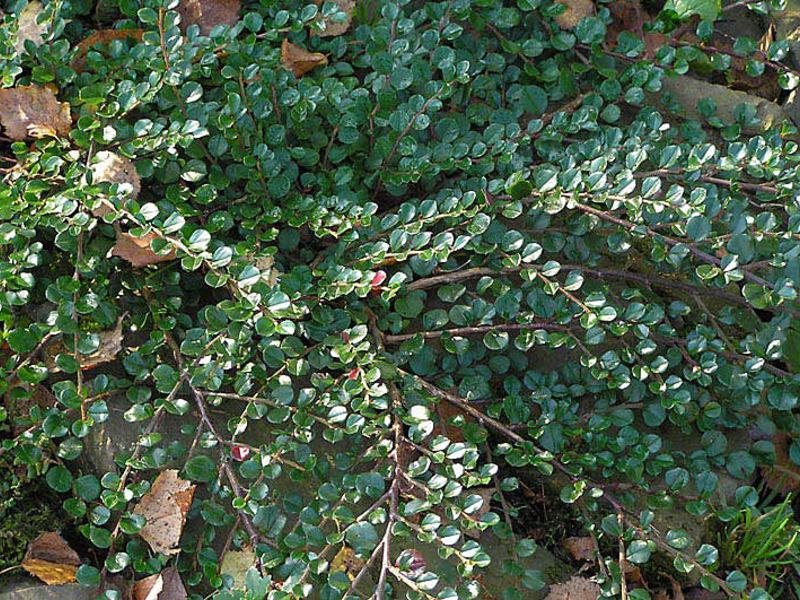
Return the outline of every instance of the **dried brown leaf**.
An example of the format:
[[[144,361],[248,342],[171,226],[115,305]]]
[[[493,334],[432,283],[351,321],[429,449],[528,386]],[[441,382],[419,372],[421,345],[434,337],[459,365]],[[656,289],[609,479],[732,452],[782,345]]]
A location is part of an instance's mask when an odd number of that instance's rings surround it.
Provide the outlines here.
[[[122,349],[123,334],[122,329],[123,322],[128,313],[119,317],[114,328],[97,333],[99,341],[98,349],[90,354],[81,354],[80,359],[80,370],[89,370],[106,363],[113,361]],[[63,338],[57,337],[44,347],[43,356],[45,364],[51,373],[61,372],[61,368],[57,365],[56,359],[59,354],[72,355],[72,350],[68,349],[64,343]]]
[[[650,31],[645,31],[645,24],[649,24],[653,19],[642,7],[640,0],[621,0],[608,5],[612,18],[611,24],[608,26],[606,38],[609,49],[616,48],[618,37],[623,31],[632,32],[645,42],[645,56],[650,58],[654,57],[657,50],[667,43],[667,37],[661,33]]]
[[[153,240],[159,238],[156,234],[151,232],[137,238],[128,233],[118,231],[116,243],[112,249],[111,254],[119,257],[129,262],[135,267],[142,267],[172,260],[177,256],[173,248],[166,254],[157,254],[151,249],[150,244]]]
[[[37,0],[34,0],[26,5],[20,12],[18,19],[18,26],[17,39],[15,45],[15,49],[18,54],[22,54],[25,49],[25,41],[31,41],[38,47],[44,43],[44,39],[43,35],[46,31],[46,27],[36,22],[37,18],[43,9],[42,3]]]
[[[178,477],[178,470],[168,469],[160,473],[154,482],[149,492],[144,495],[134,510],[134,513],[144,516],[147,524],[140,530],[139,534],[150,546],[154,552],[166,554],[175,554],[179,552],[178,546],[188,510],[191,504],[195,489],[195,485]]]
[[[800,489],[800,466],[794,464],[789,455],[789,449],[793,439],[787,434],[779,432],[772,439],[775,448],[776,458],[774,464],[769,466],[765,466],[761,468],[762,475],[768,487],[776,492],[784,495]]]
[[[77,570],[81,563],[79,556],[57,532],[45,532],[30,542],[21,565],[24,569],[49,585],[59,585],[75,581]]]
[[[341,572],[345,572],[351,582],[364,566],[365,562],[358,557],[353,549],[347,546],[343,546],[336,555],[331,562],[330,569],[330,573]]]
[[[598,584],[588,579],[580,577],[573,577],[566,582],[552,585],[545,600],[596,600],[601,594],[601,589]]]
[[[566,538],[563,542],[564,547],[575,560],[590,562],[594,560],[595,556],[595,546],[594,539],[590,536],[584,537],[572,537]]]
[[[270,286],[278,285],[280,272],[274,265],[274,258],[271,254],[265,256],[257,257],[254,261],[256,268],[258,268],[261,273],[261,279]]]
[[[184,34],[190,25],[197,24],[202,35],[208,35],[216,25],[225,24],[233,27],[239,19],[239,13],[241,4],[241,0],[182,0],[176,8],[181,18],[180,26]]]
[[[99,345],[97,350],[90,354],[82,356],[80,361],[81,369],[84,370],[91,369],[101,364],[113,361],[122,349],[123,334],[122,329],[123,321],[126,315],[121,315],[113,329],[103,331],[98,334],[99,340]]]
[[[93,32],[78,44],[76,51],[71,63],[71,67],[78,72],[83,71],[86,65],[86,59],[88,51],[93,47],[99,44],[107,44],[115,40],[121,40],[132,39],[137,41],[141,41],[144,31],[141,29],[106,29]]]
[[[330,18],[324,18],[320,17],[316,20],[324,22],[325,28],[322,32],[312,30],[312,35],[317,35],[320,37],[331,37],[341,35],[347,31],[350,26],[355,5],[355,0],[333,0],[339,7],[340,11],[346,14],[347,18],[343,21],[335,21]],[[320,5],[326,0],[315,0],[316,4]]]
[[[133,600],[184,600],[188,597],[186,591],[179,574],[173,566],[165,569],[160,573],[148,577],[138,581],[134,584],[133,591]]]
[[[288,41],[288,38],[284,38],[281,48],[281,63],[284,68],[293,72],[296,77],[300,77],[317,67],[327,65],[327,58],[324,54],[315,52],[309,52],[303,48]]]
[[[0,121],[5,129],[6,135],[15,140],[22,140],[28,137],[37,138],[58,135],[66,136],[69,132],[72,124],[69,103],[58,101],[56,96],[51,89],[34,85],[0,89]]]
[[[442,401],[437,404],[436,409],[438,420],[433,429],[433,435],[442,435],[454,442],[463,442],[465,438],[461,427],[452,422],[455,418],[462,417],[467,422],[475,422],[474,418],[464,413],[465,412],[451,403]]]
[[[139,195],[141,188],[141,183],[134,164],[130,159],[115,153],[107,151],[101,151],[96,154],[96,161],[91,167],[93,183],[104,183],[119,184],[121,192],[126,193],[128,197],[135,200]],[[104,204],[100,204],[91,211],[95,216],[100,217],[113,212],[111,208]]]
[[[593,0],[564,0],[560,3],[568,6],[565,11],[553,18],[562,29],[572,29],[576,27],[584,17],[591,16],[596,12]]]

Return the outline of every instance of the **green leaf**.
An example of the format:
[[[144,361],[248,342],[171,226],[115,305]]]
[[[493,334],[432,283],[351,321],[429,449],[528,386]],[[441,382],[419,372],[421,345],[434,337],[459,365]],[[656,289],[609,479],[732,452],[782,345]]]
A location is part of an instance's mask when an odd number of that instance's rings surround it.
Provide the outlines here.
[[[372,524],[365,522],[352,524],[346,531],[346,538],[348,545],[354,549],[358,553],[364,555],[368,555],[378,543],[379,539],[376,529]]]
[[[211,458],[205,455],[196,455],[187,461],[185,465],[184,470],[186,477],[192,481],[205,482],[213,481],[217,477],[218,471],[218,466]]]
[[[702,19],[708,21],[715,21],[720,12],[721,8],[719,0],[668,0],[664,5],[664,10],[672,10],[682,19],[686,19],[697,14]]]
[[[49,486],[57,492],[64,493],[70,490],[73,482],[73,478],[70,472],[65,467],[59,466],[55,466],[48,470],[46,477],[46,480]]]

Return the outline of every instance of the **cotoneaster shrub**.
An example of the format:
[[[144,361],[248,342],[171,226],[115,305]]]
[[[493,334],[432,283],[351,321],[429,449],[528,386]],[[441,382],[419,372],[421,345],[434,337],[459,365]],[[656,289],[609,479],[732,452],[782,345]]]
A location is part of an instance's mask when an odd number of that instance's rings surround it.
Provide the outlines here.
[[[604,42],[611,17],[605,4],[575,24],[563,17],[566,6],[546,0],[359,1],[350,18],[346,3],[256,2],[214,4],[227,24],[187,24],[193,11],[172,0],[52,1],[34,19],[42,38],[17,43],[22,2],[10,3],[0,31],[0,71],[4,88],[41,87],[4,96],[3,118],[36,95],[54,94],[72,114],[52,113],[22,140],[2,139],[0,204],[3,436],[0,460],[14,477],[41,478],[64,496],[63,509],[89,546],[77,579],[119,597],[109,583],[116,573],[135,580],[175,567],[190,594],[234,598],[525,598],[544,586],[545,574],[524,566],[537,547],[517,518],[523,485],[542,484],[586,519],[599,543],[603,595],[648,598],[646,589],[625,589],[620,559],[727,593],[762,599],[788,590],[788,573],[745,572],[723,561],[715,534],[761,505],[753,476],[777,461],[784,491],[795,489],[800,453],[798,411],[800,228],[797,130],[787,122],[755,135],[755,110],[744,104],[731,124],[714,116],[714,99],[702,100],[703,124],[673,116],[661,80],[702,62],[724,73],[733,57],[689,44],[665,44],[653,55],[633,32],[622,33],[613,51]],[[146,520],[134,510],[166,467],[197,484],[180,548],[170,554],[153,552],[140,536]],[[138,440],[115,455],[117,469],[92,473],[83,457],[112,410],[120,410]],[[669,3],[654,27],[666,32],[699,14],[698,40],[709,40],[719,6]],[[785,41],[762,51],[745,38],[735,47],[759,69],[778,69],[785,89],[796,86],[797,74],[783,63]],[[225,553],[251,551],[258,557],[242,582],[221,572]],[[675,514],[705,518],[709,535],[692,538]],[[478,533],[488,529],[507,549],[507,558],[493,557]],[[486,590],[480,574],[491,567],[505,574],[503,588]],[[334,36],[323,33],[352,19],[348,29]],[[454,567],[434,567],[431,551]]]

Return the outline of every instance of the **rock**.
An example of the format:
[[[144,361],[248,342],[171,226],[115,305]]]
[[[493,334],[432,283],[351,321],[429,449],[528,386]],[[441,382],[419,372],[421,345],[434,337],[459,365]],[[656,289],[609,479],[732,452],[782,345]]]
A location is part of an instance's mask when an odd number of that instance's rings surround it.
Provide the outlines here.
[[[74,583],[59,585],[49,585],[38,583],[26,578],[9,583],[0,583],[0,600],[93,600],[98,596],[95,589]]]
[[[735,109],[742,104],[749,104],[755,107],[759,126],[743,127],[745,133],[758,134],[787,119],[791,120],[790,114],[777,104],[743,92],[729,89],[725,86],[711,83],[687,76],[663,77],[663,86],[660,93],[650,95],[646,102],[660,109],[666,109],[685,117],[705,122],[697,107],[698,102],[703,99],[713,99],[717,106],[715,115],[727,123],[735,122]]]
[[[478,570],[484,589],[496,592],[499,598],[502,594],[502,590],[510,586],[516,586],[527,600],[537,600],[546,597],[548,586],[568,578],[575,570],[560,561],[544,547],[539,546],[532,556],[518,560],[524,569],[534,569],[542,572],[546,585],[542,590],[532,592],[502,572],[502,561],[515,560],[511,553],[511,543],[497,538],[494,534],[488,531],[481,534],[480,543],[483,548],[492,558],[492,562],[487,568]],[[405,538],[395,537],[392,543],[393,553],[409,548],[417,549],[423,556],[426,563],[426,570],[435,573],[440,579],[440,586],[458,587],[460,579],[456,567],[458,559],[454,557],[450,559],[444,559],[438,556],[436,546],[417,542],[415,537]]]
[[[94,425],[83,440],[83,451],[79,460],[81,468],[100,477],[105,473],[119,471],[118,467],[114,462],[114,456],[118,453],[125,450],[132,450],[143,429],[147,423],[132,423],[125,420],[124,414],[132,405],[123,394],[117,393],[106,400],[109,412],[108,419],[103,423]],[[175,440],[184,439],[180,434],[181,419],[167,414],[158,430],[162,435],[162,440]]]
[[[747,37],[752,39],[759,40],[764,34],[764,27],[761,18],[754,12],[749,9],[745,6],[739,6],[733,9],[725,11],[719,20],[715,21],[715,28],[720,32],[732,40],[741,37]]]
[[[800,67],[800,0],[788,0],[785,10],[781,11],[776,11],[773,15],[773,22],[775,26],[776,36],[777,40],[789,40],[790,44],[790,54],[795,67]]]

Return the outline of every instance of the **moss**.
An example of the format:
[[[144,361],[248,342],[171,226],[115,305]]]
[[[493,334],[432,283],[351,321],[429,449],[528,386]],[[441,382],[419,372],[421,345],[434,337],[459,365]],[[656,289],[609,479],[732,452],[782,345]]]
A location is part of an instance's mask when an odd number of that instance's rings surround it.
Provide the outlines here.
[[[12,475],[13,471],[4,469],[5,473],[0,482],[0,570],[20,563],[29,542],[43,532],[57,530],[62,526],[64,521],[58,508],[58,500],[49,489],[38,481],[21,483]]]

